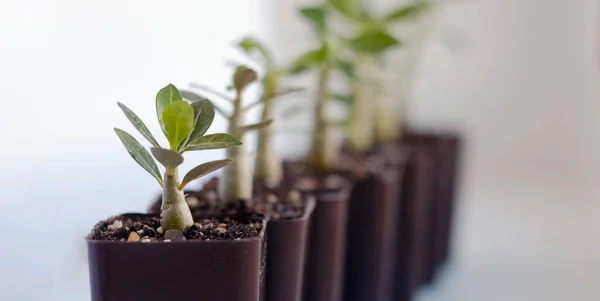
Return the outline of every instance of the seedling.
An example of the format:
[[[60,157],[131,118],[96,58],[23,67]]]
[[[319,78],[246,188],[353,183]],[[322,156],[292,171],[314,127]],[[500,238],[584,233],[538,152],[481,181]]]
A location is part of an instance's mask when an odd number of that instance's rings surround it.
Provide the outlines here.
[[[255,124],[245,125],[245,116],[247,111],[252,108],[255,104],[243,106],[243,93],[250,84],[256,81],[258,77],[255,71],[244,66],[238,66],[233,75],[231,89],[236,93],[233,97],[200,85],[194,85],[195,87],[207,91],[212,94],[218,95],[232,105],[232,113],[228,114],[223,108],[218,110],[229,120],[228,133],[235,138],[243,143],[245,134],[249,131],[262,129],[268,126],[272,123],[272,119],[265,120]],[[253,188],[250,158],[246,148],[243,144],[238,147],[227,149],[227,156],[234,161],[224,169],[221,180],[221,184],[219,185],[221,201],[225,202],[250,201],[252,197]],[[183,91],[182,93],[185,98],[192,100],[201,100],[206,98],[198,94],[190,91]]]
[[[333,134],[334,121],[331,118],[328,113],[331,97],[329,89],[329,82],[332,71],[340,66],[341,62],[337,60],[337,54],[339,43],[338,39],[329,28],[328,24],[327,15],[329,9],[328,5],[323,4],[319,6],[302,8],[299,13],[311,23],[316,36],[320,44],[318,48],[307,52],[295,60],[289,71],[290,74],[297,74],[312,69],[318,71],[317,92],[316,104],[314,112],[314,125],[312,135],[312,144],[307,163],[315,172],[323,174],[332,172],[336,169],[338,153],[338,146],[334,143]]]
[[[400,46],[400,42],[390,34],[390,27],[400,21],[411,19],[428,10],[431,6],[431,0],[417,0],[410,4],[402,6],[383,16],[375,16],[366,5],[366,1],[340,0],[328,0],[329,5],[351,22],[356,31],[353,37],[342,44],[352,51],[352,62],[348,65],[353,67],[353,72],[346,72],[352,86],[350,124],[348,134],[348,140],[350,147],[356,151],[363,152],[367,150],[372,146],[373,141],[370,130],[375,129],[375,137],[378,143],[384,144],[392,143],[398,139],[401,134],[401,122],[396,111],[400,110],[398,103],[385,90],[384,82],[387,74],[383,58],[383,54],[392,48]],[[371,105],[374,100],[376,105]]]
[[[251,37],[246,37],[238,43],[238,47],[242,49],[245,53],[251,56],[257,56],[265,71],[265,75],[261,81],[262,87],[262,97],[255,104],[262,104],[261,123],[265,123],[273,119],[273,112],[275,100],[284,95],[302,90],[299,88],[290,88],[279,91],[279,85],[282,77],[286,75],[286,71],[277,67],[273,61],[272,57],[266,47],[259,41]],[[271,188],[279,186],[281,184],[283,176],[283,169],[282,162],[276,152],[273,141],[274,129],[270,126],[259,128],[254,170],[254,181]]]
[[[173,85],[169,84],[158,92],[156,99],[156,110],[158,120],[163,132],[169,143],[169,148],[163,148],[136,114],[123,104],[118,104],[132,124],[151,144],[150,153],[132,136],[123,130],[115,128],[116,133],[133,159],[157,180],[162,189],[161,225],[164,231],[171,230],[177,230],[184,232],[194,224],[190,209],[185,200],[183,190],[190,182],[230,164],[233,160],[227,159],[208,162],[197,166],[191,170],[180,180],[178,167],[185,161],[182,154],[189,151],[226,148],[236,150],[235,146],[239,146],[243,143],[232,135],[221,133],[205,135],[213,121],[215,112],[213,104],[205,98],[189,103],[184,101],[178,89]],[[154,159],[155,159],[165,167],[164,178],[161,174]]]

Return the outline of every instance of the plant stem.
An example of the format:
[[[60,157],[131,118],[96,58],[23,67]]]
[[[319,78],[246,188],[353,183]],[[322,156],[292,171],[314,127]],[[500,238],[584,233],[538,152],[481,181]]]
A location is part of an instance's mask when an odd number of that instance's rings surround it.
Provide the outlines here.
[[[268,126],[259,130],[258,137],[254,176],[254,180],[271,188],[276,187],[282,183],[283,171],[282,163],[274,149],[273,136],[274,131],[272,126]],[[273,113],[273,108],[274,96],[277,91],[277,80],[274,75],[267,74],[265,81],[264,101],[261,119],[261,123],[272,119]]]
[[[376,140],[378,144],[388,144],[397,142],[400,138],[402,133],[402,118],[403,114],[401,106],[399,104],[401,100],[394,100],[390,95],[389,91],[390,79],[383,66],[379,66],[379,72],[373,72],[375,79],[374,99],[376,104],[375,107],[375,130]]]
[[[309,165],[316,173],[325,174],[334,171],[336,167],[337,150],[334,142],[332,138],[332,130],[328,118],[328,111],[329,98],[328,83],[330,71],[330,67],[322,67],[319,72],[318,83],[317,102],[315,110],[315,117],[312,141],[312,148],[308,160]]]
[[[164,176],[164,182],[162,198],[163,201],[161,211],[161,225],[165,231],[170,230],[178,230],[184,232],[194,224],[190,209],[186,201],[182,190],[179,189],[180,181],[177,168],[173,168],[171,169],[167,169]]]
[[[227,149],[227,157],[234,161],[224,168],[222,176],[222,183],[219,188],[221,197],[223,202],[235,202],[241,200],[250,201],[252,196],[252,178],[250,160],[244,141],[244,133],[239,132],[239,128],[244,125],[245,119],[245,114],[242,107],[241,95],[238,94],[234,101],[234,109],[233,114],[230,118],[229,122],[228,133],[237,137],[242,143],[242,145]]]
[[[350,147],[353,152],[364,154],[374,145],[373,132],[374,128],[373,123],[372,107],[369,102],[370,97],[372,96],[373,86],[372,78],[369,73],[369,65],[370,61],[365,56],[358,56],[356,60],[356,75],[351,82],[351,86],[353,102],[347,139]]]

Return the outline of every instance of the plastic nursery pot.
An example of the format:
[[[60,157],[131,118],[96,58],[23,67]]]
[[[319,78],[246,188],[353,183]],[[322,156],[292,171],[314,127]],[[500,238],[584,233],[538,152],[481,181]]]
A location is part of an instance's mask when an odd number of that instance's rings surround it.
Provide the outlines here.
[[[361,180],[356,181],[349,199],[344,290],[344,301],[389,301],[393,293],[395,270],[397,255],[398,222],[400,205],[398,201],[400,180],[405,164],[385,167],[380,173],[372,174]]]
[[[310,220],[308,246],[306,259],[302,301],[340,301],[342,296],[344,257],[346,238],[348,191],[350,187],[344,187],[331,191],[315,191],[316,207]]]
[[[432,206],[431,187],[433,172],[430,159],[426,151],[413,147],[409,147],[405,174],[402,183],[402,188],[400,200],[400,207],[398,241],[398,260],[396,264],[396,280],[393,301],[408,301],[412,299],[413,292],[423,282],[430,257],[430,240],[429,236],[431,232]]]
[[[258,301],[261,272],[261,246],[264,239],[264,225],[263,230],[257,237],[237,240],[191,240],[179,242],[136,242],[87,240],[92,301],[163,301],[167,300],[180,301],[214,300],[231,301]]]
[[[304,209],[304,213],[300,218],[290,219],[270,220],[267,225],[266,238],[267,236],[267,251],[265,285],[261,296],[261,300],[270,301],[300,301],[302,294],[302,287],[308,235],[309,221],[315,207],[315,200],[311,197],[306,197]]]
[[[436,271],[448,260],[450,250],[453,215],[455,204],[455,199],[456,189],[460,175],[460,165],[461,147],[463,139],[459,135],[451,133],[420,133],[413,131],[404,136],[406,143],[410,145],[418,145],[428,149],[433,153],[432,158],[433,170],[435,176],[433,182],[434,204],[430,237],[432,238],[430,245],[431,250],[430,269],[427,274],[425,281],[429,283],[434,279]]]

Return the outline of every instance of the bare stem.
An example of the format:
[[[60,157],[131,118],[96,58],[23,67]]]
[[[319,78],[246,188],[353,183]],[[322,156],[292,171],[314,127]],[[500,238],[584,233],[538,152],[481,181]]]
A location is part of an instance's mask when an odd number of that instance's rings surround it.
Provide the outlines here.
[[[374,91],[375,109],[375,131],[376,139],[378,144],[388,144],[397,142],[400,138],[402,134],[402,118],[404,115],[401,106],[399,105],[400,101],[392,98],[389,92],[390,79],[384,70],[383,66],[377,66],[381,68],[379,72],[372,72],[376,83]]]
[[[352,79],[351,86],[353,100],[353,104],[351,113],[347,139],[350,147],[354,152],[361,153],[366,153],[372,147],[374,142],[373,133],[374,127],[373,122],[372,107],[369,102],[370,98],[374,92],[372,79],[369,75],[368,61],[363,57],[358,57],[356,67],[356,77]]]
[[[308,164],[315,172],[322,173],[328,173],[334,171],[336,167],[337,149],[332,137],[332,130],[327,117],[329,100],[328,82],[330,70],[327,66],[320,70],[318,80],[318,85],[317,104],[315,110],[315,125],[313,131],[312,147],[309,156]]]
[[[162,198],[163,201],[161,211],[161,225],[165,231],[170,230],[178,230],[184,232],[194,224],[190,209],[186,201],[182,190],[179,189],[180,181],[177,168],[167,169],[164,176],[164,182]]]
[[[241,103],[241,95],[238,94],[234,101],[234,111],[229,121],[228,133],[237,137],[242,143],[242,145],[227,149],[227,157],[233,159],[233,162],[224,168],[222,176],[222,183],[220,186],[220,194],[223,202],[234,202],[240,200],[251,201],[252,193],[252,178],[250,160],[244,141],[244,133],[240,132],[239,128],[244,125],[245,119],[245,115]]]
[[[268,187],[275,187],[281,184],[283,176],[282,163],[274,148],[273,137],[273,133],[274,131],[272,126],[268,126],[259,130],[258,135],[257,151],[255,160],[255,165],[254,178],[258,183],[262,183]],[[273,107],[274,96],[277,90],[277,83],[275,78],[268,77],[265,85],[263,110],[261,117],[261,123],[272,119],[273,115]]]

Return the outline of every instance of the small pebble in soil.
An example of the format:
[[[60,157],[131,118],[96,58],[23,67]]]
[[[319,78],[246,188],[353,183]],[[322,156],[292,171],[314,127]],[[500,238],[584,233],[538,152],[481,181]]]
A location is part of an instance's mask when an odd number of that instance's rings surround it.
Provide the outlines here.
[[[165,239],[164,242],[170,242],[172,240],[169,239]]]
[[[158,233],[160,234],[164,234],[164,231],[162,227],[158,227],[157,230]]]
[[[123,227],[123,222],[119,220],[115,220],[112,224],[107,227],[108,230],[113,230],[113,231]]]
[[[209,223],[205,225],[206,228],[211,229],[213,227],[213,223]]]
[[[169,239],[171,241],[185,241],[187,240],[183,233],[181,231],[172,229],[173,230],[167,230],[164,235],[165,239]]]
[[[226,232],[227,230],[225,228],[219,227],[215,229],[216,231],[222,234]]]
[[[196,207],[197,207],[201,204],[200,203],[199,199],[193,196],[189,196],[185,198],[185,199],[188,205],[193,208]]]
[[[152,241],[148,238],[144,239],[142,239],[141,242],[144,243],[150,242]]]
[[[223,223],[221,223],[217,226],[219,227],[226,228],[227,226],[227,224]]]
[[[130,233],[127,240],[129,242],[136,242],[140,241],[140,236],[135,232],[130,232]]]
[[[201,224],[197,223],[195,223],[194,226],[199,229],[202,229],[203,227]]]
[[[152,237],[152,236],[156,235],[156,231],[152,228],[146,225],[144,225],[143,228],[143,234],[144,236],[148,236]]]

